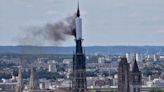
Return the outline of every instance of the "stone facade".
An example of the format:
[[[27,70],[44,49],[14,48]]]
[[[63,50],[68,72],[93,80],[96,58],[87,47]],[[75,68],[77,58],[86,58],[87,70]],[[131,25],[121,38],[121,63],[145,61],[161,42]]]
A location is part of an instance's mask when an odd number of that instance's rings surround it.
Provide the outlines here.
[[[129,67],[129,63],[128,63],[126,58],[121,58],[121,61],[119,62],[118,71],[118,92],[130,92],[129,81],[130,83],[129,72],[130,68]]]

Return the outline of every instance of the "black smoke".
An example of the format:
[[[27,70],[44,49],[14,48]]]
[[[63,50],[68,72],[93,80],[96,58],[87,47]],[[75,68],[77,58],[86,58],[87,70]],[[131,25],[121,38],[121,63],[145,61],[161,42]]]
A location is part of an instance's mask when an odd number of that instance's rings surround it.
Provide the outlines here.
[[[75,27],[75,20],[76,16],[75,14],[73,15],[68,17],[64,19],[63,20],[56,23],[48,23],[44,25],[41,27],[31,27],[27,29],[26,30],[26,31],[23,36],[19,41],[20,44],[23,45],[42,45],[46,43],[46,41],[48,42],[52,42],[52,44],[56,44],[61,42],[64,41],[71,36],[76,36]]]

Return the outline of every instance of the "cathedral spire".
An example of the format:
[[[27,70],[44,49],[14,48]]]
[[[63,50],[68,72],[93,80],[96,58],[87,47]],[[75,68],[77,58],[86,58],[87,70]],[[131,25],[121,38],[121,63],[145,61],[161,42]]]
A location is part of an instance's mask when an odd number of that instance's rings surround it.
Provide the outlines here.
[[[76,53],[82,53],[83,49],[82,51],[82,19],[80,17],[80,12],[79,5],[79,1],[78,3],[77,12],[77,16],[75,20],[76,26]]]
[[[22,72],[22,65],[20,65],[19,68],[18,76],[17,83],[16,92],[22,92],[23,90],[23,85]]]
[[[38,89],[38,80],[37,80],[34,67],[32,65],[31,70],[30,78],[29,89],[31,91],[33,91]]]
[[[80,12],[79,5],[79,1],[78,4],[77,13],[77,17],[80,17]]]
[[[82,37],[82,20],[80,16],[80,13],[79,4],[78,2],[77,15],[77,16],[75,20],[76,26],[76,40],[75,38],[76,44],[76,51],[73,56],[73,73],[72,88],[72,92],[84,92],[87,88],[86,73],[86,63],[85,54],[83,53],[82,40],[83,40]]]
[[[23,67],[22,60],[23,62],[22,57],[19,63],[18,77],[17,81],[16,92],[22,92],[23,90],[23,86],[24,88],[23,83],[22,69]]]
[[[139,72],[139,70],[138,65],[136,59],[135,59],[132,70],[132,72]]]

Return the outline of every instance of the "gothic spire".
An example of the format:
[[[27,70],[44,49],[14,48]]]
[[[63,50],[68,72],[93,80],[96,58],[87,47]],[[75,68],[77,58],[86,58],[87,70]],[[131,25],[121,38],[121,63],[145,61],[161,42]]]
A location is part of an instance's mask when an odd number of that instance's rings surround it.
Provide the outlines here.
[[[139,72],[139,70],[138,65],[136,59],[135,59],[132,70],[132,72]]]
[[[22,92],[23,88],[23,84],[22,73],[22,65],[20,65],[19,68],[18,77],[17,81],[16,92]]]
[[[79,5],[79,1],[78,4],[77,13],[77,17],[80,17],[80,12]]]

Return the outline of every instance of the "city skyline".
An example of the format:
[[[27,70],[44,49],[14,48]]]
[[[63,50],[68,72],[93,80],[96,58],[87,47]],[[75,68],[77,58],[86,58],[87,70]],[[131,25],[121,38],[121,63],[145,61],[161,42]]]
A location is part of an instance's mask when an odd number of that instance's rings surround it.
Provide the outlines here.
[[[162,0],[155,1],[153,0],[144,0],[140,1],[128,0],[102,0],[104,1],[96,0],[80,0],[80,7],[82,12],[83,24],[83,36],[85,40],[84,43],[85,46],[103,45],[163,45],[164,33],[163,22],[164,24],[164,19],[163,15],[164,1]],[[0,45],[23,45],[18,42],[19,36],[23,35],[28,27],[33,26],[41,26],[47,23],[54,23],[67,17],[71,15],[76,12],[77,4],[77,0],[71,0],[72,2],[64,0],[24,0],[0,0],[0,14],[1,12],[0,19]],[[64,42],[57,44],[60,46],[74,46],[74,39],[75,38],[71,37]],[[55,45],[50,41],[44,43],[38,44],[41,45]],[[31,45],[38,45],[37,42],[34,44],[28,44]]]

